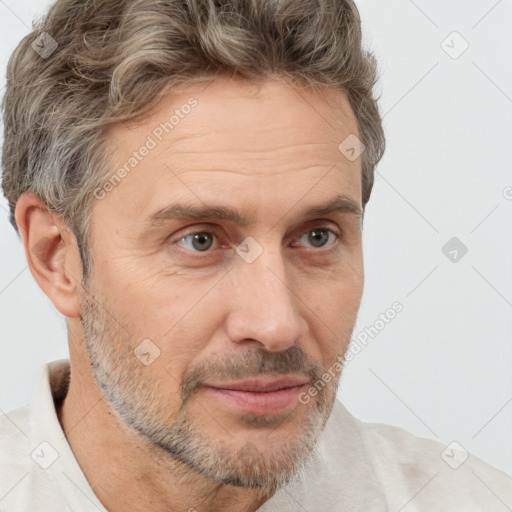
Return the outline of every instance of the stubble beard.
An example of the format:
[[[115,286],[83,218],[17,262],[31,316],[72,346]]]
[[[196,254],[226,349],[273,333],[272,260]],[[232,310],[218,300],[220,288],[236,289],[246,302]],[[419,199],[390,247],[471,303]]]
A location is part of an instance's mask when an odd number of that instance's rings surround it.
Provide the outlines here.
[[[140,362],[133,352],[137,344],[125,329],[119,325],[103,307],[97,303],[98,295],[92,296],[90,290],[82,295],[82,322],[85,340],[93,375],[110,408],[124,428],[139,433],[154,446],[160,448],[168,456],[195,472],[222,484],[257,489],[272,493],[287,484],[304,479],[308,463],[315,453],[315,446],[334,405],[339,378],[332,381],[321,390],[310,404],[296,406],[310,408],[294,436],[288,436],[285,443],[279,435],[280,424],[271,416],[246,415],[243,419],[245,427],[258,429],[271,427],[268,438],[272,449],[261,449],[250,441],[238,447],[230,435],[226,433],[227,441],[214,437],[194,419],[187,406],[194,400],[196,391],[200,388],[200,377],[217,372],[225,377],[227,368],[231,377],[248,375],[247,369],[251,369],[251,375],[267,373],[289,373],[295,368],[303,373],[306,367],[313,383],[324,373],[323,365],[305,358],[304,351],[295,345],[283,353],[250,352],[246,354],[243,361],[233,359],[222,366],[194,368],[191,372],[186,371],[181,389],[181,404],[177,412],[161,415],[168,405],[169,392],[162,388],[160,380],[151,377],[151,370]],[[273,434],[280,441],[271,444]],[[295,416],[302,411],[293,410]]]

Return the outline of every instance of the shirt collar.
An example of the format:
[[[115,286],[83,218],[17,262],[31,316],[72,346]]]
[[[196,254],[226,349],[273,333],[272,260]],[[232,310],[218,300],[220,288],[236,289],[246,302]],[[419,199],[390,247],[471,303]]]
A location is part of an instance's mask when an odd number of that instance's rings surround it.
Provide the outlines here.
[[[63,431],[56,412],[56,404],[65,397],[69,383],[70,371],[69,360],[63,359],[48,363],[43,367],[31,406],[30,436],[34,459],[38,462],[45,471],[50,471],[60,486],[72,510],[88,512],[107,512],[93,491],[78,463]]]

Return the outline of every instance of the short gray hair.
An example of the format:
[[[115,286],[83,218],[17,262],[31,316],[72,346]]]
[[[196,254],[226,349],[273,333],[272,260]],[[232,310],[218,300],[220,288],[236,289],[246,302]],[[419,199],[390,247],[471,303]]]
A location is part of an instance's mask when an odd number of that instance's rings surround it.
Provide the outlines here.
[[[221,75],[237,76],[256,81],[276,77],[313,87],[326,86],[345,91],[355,115],[361,140],[366,148],[362,155],[362,203],[364,208],[370,196],[374,179],[374,169],[384,153],[385,139],[373,88],[377,80],[377,63],[373,53],[363,48],[360,16],[353,0],[57,0],[29,34],[19,43],[8,64],[6,93],[3,100],[4,134],[2,187],[9,204],[13,226],[15,206],[21,194],[28,191],[38,194],[50,210],[61,215],[77,237],[85,279],[89,273],[88,228],[95,191],[110,169],[105,143],[108,129],[114,124],[142,117],[171,88],[178,84],[205,81]],[[36,51],[37,45],[52,49],[52,38],[57,44],[50,56]]]

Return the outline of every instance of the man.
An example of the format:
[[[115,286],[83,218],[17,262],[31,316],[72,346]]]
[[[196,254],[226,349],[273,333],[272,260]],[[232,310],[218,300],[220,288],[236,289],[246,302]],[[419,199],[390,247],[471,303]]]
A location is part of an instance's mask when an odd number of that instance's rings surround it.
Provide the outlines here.
[[[385,149],[381,121],[372,89],[376,81],[376,62],[362,47],[359,13],[351,0],[226,0],[108,1],[58,0],[34,32],[21,42],[10,61],[4,108],[3,188],[22,239],[32,276],[67,321],[70,358],[45,366],[32,405],[4,415],[0,424],[0,508],[11,511],[159,511],[502,510],[512,506],[512,479],[472,455],[466,461],[454,450],[448,456],[460,464],[447,464],[441,455],[444,446],[391,426],[363,423],[352,416],[336,398],[336,391],[360,303],[364,280],[361,234],[364,208],[370,197],[374,169]]]

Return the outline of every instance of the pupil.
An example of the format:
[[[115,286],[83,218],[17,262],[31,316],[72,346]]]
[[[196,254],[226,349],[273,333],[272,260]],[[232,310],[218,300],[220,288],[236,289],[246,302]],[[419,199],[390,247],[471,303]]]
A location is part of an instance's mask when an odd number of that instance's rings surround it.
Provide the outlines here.
[[[206,250],[210,248],[212,244],[212,239],[208,235],[207,233],[198,233],[193,236],[193,244],[196,249],[201,250]],[[209,243],[206,243],[206,246],[201,244],[205,244],[203,243],[209,239]],[[199,244],[195,243],[199,241]]]

